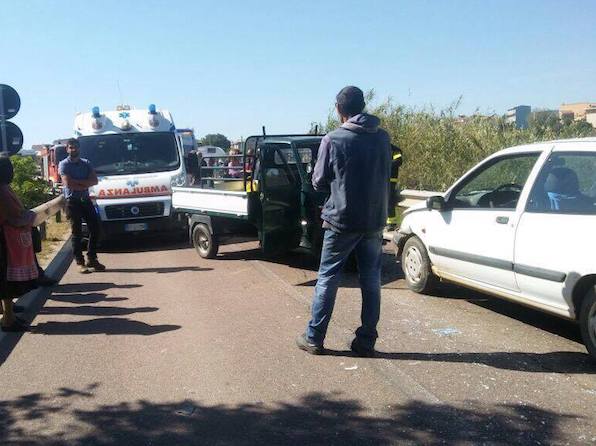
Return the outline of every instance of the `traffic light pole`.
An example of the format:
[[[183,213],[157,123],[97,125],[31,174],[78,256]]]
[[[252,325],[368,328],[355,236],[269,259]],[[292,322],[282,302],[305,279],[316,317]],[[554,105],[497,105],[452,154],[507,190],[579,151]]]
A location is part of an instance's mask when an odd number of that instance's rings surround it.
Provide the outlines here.
[[[4,102],[4,96],[3,91],[4,87],[0,85],[0,128],[2,147],[5,153],[8,153],[7,135],[6,128],[6,122],[5,115],[6,117]]]

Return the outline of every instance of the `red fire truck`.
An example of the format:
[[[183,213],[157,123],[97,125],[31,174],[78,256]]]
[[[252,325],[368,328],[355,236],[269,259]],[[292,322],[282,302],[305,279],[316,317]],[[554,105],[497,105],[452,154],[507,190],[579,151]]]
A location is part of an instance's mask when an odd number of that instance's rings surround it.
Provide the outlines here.
[[[55,187],[61,185],[61,179],[58,170],[58,164],[67,157],[66,146],[63,141],[55,141],[55,143],[49,146],[45,146],[40,150],[39,155],[41,162],[41,167],[43,178],[47,180],[51,187]]]

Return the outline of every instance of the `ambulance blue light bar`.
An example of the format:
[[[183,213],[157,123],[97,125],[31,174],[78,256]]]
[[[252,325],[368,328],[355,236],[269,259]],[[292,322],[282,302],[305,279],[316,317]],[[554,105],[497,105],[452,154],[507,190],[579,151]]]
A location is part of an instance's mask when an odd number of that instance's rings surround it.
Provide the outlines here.
[[[156,114],[156,108],[155,104],[150,104],[148,108],[150,114]]]
[[[93,116],[92,124],[92,128],[97,131],[101,129],[103,125],[100,118],[101,118],[100,110],[98,106],[94,106],[92,109],[92,118]]]

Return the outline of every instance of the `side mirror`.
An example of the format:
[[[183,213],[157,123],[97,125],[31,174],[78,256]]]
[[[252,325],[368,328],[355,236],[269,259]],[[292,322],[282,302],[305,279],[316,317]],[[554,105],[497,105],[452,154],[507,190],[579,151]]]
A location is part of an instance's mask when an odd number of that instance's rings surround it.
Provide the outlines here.
[[[446,205],[445,200],[443,196],[432,196],[427,198],[426,203],[426,208],[429,210],[435,210],[442,211],[446,209]]]

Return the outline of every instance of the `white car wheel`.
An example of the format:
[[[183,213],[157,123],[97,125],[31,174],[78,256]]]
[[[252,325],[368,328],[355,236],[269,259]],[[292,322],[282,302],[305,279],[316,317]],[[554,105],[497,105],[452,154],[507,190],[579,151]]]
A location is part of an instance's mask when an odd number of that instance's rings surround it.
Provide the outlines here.
[[[402,267],[408,287],[413,291],[421,293],[428,293],[436,286],[437,280],[436,276],[432,273],[431,264],[428,254],[421,240],[418,237],[414,236],[407,240],[403,249],[402,258]]]
[[[422,255],[416,246],[411,245],[406,252],[403,265],[404,272],[412,283],[416,283],[420,282],[422,274]]]

